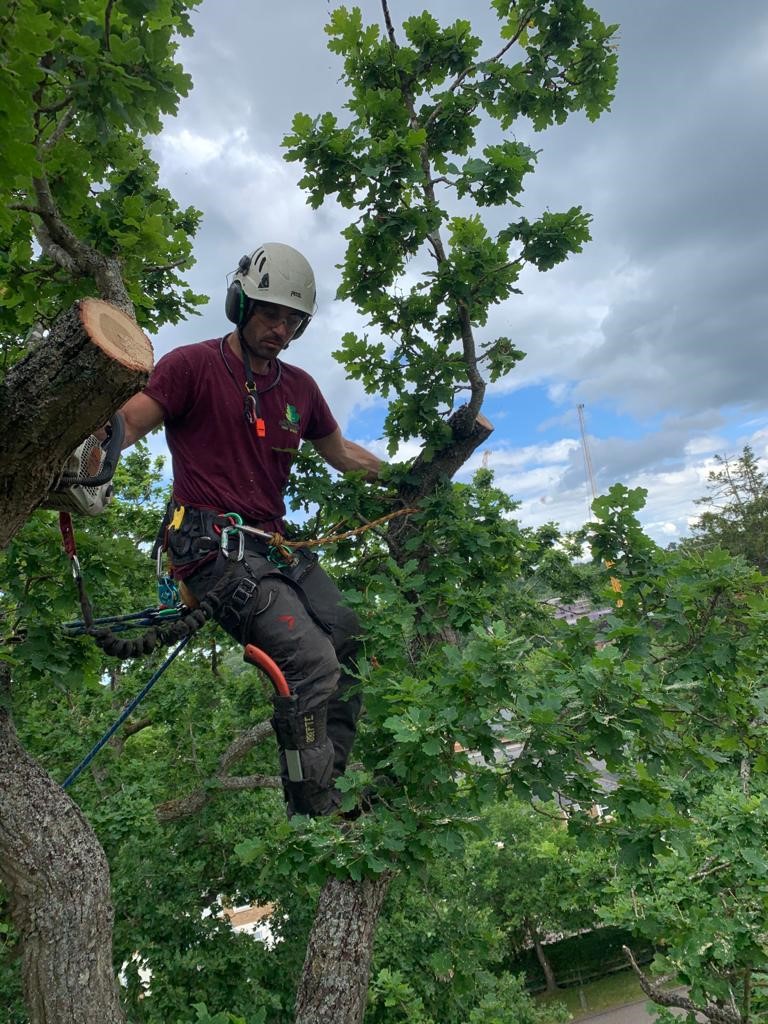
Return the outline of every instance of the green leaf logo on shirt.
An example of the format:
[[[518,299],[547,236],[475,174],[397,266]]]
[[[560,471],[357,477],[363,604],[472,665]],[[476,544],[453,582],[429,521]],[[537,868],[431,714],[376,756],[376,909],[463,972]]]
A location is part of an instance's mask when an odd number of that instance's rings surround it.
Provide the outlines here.
[[[281,422],[281,427],[294,433],[298,433],[300,426],[301,417],[294,405],[286,404],[284,419]]]

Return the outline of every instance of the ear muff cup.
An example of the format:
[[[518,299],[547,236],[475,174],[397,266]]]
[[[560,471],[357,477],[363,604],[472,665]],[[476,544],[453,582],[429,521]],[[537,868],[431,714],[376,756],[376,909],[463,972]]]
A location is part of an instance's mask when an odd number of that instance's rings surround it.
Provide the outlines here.
[[[245,293],[240,282],[235,280],[228,287],[225,300],[225,312],[228,319],[238,326],[242,325],[246,317],[246,313],[248,305],[248,298]]]

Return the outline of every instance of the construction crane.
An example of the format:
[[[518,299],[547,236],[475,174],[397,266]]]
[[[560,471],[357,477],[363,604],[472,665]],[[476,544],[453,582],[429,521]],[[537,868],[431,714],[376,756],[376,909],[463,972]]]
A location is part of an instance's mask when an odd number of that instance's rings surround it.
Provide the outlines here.
[[[591,491],[592,501],[597,497],[592,463],[586,434],[584,410],[584,403],[579,403],[577,407],[581,437],[582,450],[585,468],[585,473],[588,485]],[[591,515],[591,502],[589,510]]]

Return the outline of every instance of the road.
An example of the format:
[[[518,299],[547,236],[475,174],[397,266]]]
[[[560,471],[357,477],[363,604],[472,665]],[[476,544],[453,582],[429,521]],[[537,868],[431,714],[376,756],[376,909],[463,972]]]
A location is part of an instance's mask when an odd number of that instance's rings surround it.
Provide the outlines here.
[[[656,1017],[654,1013],[650,1013],[645,1009],[649,1000],[645,999],[608,1010],[600,1012],[590,1016],[578,1018],[576,1024],[589,1024],[593,1022],[597,1024],[650,1024],[655,1021]],[[676,1009],[672,1011],[676,1016],[684,1016],[684,1011]]]

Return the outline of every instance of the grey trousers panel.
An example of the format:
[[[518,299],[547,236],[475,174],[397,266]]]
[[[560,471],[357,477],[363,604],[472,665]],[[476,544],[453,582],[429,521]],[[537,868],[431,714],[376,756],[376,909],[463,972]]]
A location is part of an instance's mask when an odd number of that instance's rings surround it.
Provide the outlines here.
[[[287,569],[277,569],[259,552],[247,550],[245,560],[231,564],[218,621],[240,644],[253,643],[268,653],[283,671],[291,691],[297,695],[297,714],[326,707],[328,741],[304,749],[300,758],[306,769],[306,784],[289,783],[281,750],[281,765],[288,806],[299,813],[320,814],[334,810],[335,803],[330,795],[334,779],[343,773],[353,744],[362,701],[357,680],[351,675],[357,654],[359,623],[353,612],[343,605],[339,590],[313,557],[302,552],[295,565]],[[198,599],[212,588],[220,576],[221,563],[208,563],[184,581]]]

